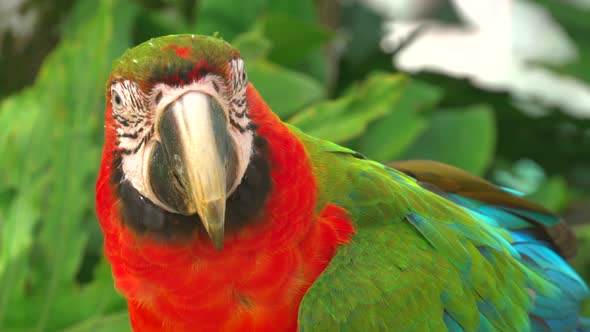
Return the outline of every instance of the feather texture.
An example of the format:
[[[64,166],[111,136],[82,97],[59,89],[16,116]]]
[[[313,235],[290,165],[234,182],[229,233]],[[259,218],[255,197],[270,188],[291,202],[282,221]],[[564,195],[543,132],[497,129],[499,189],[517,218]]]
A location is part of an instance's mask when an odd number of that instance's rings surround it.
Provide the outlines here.
[[[353,152],[305,135],[295,130],[305,145],[314,163],[314,172],[319,181],[320,194],[319,203],[333,202],[349,210],[358,228],[352,244],[340,248],[328,267],[304,297],[300,312],[300,331],[391,331],[572,331],[582,325],[579,315],[579,303],[589,296],[588,288],[559,254],[568,257],[575,253],[575,238],[565,224],[547,210],[479,178],[447,165],[425,161],[402,162],[387,166],[361,158]]]

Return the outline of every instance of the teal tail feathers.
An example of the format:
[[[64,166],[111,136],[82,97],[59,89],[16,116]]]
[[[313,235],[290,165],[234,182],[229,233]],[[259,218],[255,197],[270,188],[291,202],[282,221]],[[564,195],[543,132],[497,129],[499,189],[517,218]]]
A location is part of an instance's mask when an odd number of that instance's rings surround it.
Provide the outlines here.
[[[578,326],[575,331],[576,332],[590,332],[590,318],[580,318]]]
[[[527,289],[531,295],[532,303],[528,313],[531,331],[540,332],[590,332],[590,319],[580,317],[580,306],[582,301],[590,297],[590,292],[586,284],[564,259],[574,256],[577,249],[575,236],[568,226],[557,216],[545,209],[516,195],[511,191],[500,188],[480,178],[448,165],[427,161],[406,161],[388,164],[416,179],[422,187],[432,191],[463,207],[479,219],[497,229],[501,228],[509,232],[511,239],[506,245],[509,249],[511,255],[521,263],[527,276]]]

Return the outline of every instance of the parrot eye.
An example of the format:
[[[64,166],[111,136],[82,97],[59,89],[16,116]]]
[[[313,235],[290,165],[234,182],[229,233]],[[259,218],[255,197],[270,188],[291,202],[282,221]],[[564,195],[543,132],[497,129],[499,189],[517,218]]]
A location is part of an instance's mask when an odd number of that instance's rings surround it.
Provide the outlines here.
[[[112,91],[112,103],[114,106],[121,107],[122,105],[122,99],[119,94],[115,91]]]

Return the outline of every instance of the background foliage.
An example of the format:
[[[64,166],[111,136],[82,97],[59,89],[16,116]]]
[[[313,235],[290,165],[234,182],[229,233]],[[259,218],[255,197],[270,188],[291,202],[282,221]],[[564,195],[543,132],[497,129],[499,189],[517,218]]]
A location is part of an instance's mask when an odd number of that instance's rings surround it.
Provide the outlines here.
[[[380,29],[378,18],[356,2],[319,1],[147,0],[132,2],[108,0],[60,0],[51,5],[32,0],[29,6],[38,6],[41,18],[35,34],[23,44],[9,35],[2,36],[0,104],[0,310],[0,331],[128,331],[125,302],[114,290],[109,268],[102,257],[101,236],[93,209],[94,185],[101,151],[105,84],[112,60],[129,47],[155,36],[173,33],[218,33],[242,51],[250,78],[276,113],[311,134],[344,144],[380,161],[409,158],[427,158],[447,162],[528,194],[530,198],[566,216],[574,225],[584,247],[590,249],[590,229],[584,224],[590,221],[590,121],[577,119],[555,109],[540,117],[530,117],[521,112],[506,93],[479,90],[468,82],[430,73],[408,76],[395,72],[390,57],[379,50]],[[581,48],[580,61],[555,69],[590,82],[589,12],[546,1],[537,1],[551,12]],[[579,271],[590,281],[590,254],[583,249],[574,263]]]

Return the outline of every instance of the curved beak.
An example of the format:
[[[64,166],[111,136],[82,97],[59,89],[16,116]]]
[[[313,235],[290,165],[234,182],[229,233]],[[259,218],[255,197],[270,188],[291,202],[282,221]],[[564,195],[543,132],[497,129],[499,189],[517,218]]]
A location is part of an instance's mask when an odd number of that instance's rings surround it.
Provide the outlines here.
[[[235,151],[227,127],[227,120],[224,111],[214,98],[207,94],[199,92],[188,92],[167,106],[159,118],[158,126],[159,142],[153,150],[149,170],[151,188],[158,199],[172,212],[187,215],[198,214],[216,250],[223,249],[225,213],[228,183],[233,183],[235,174]]]

